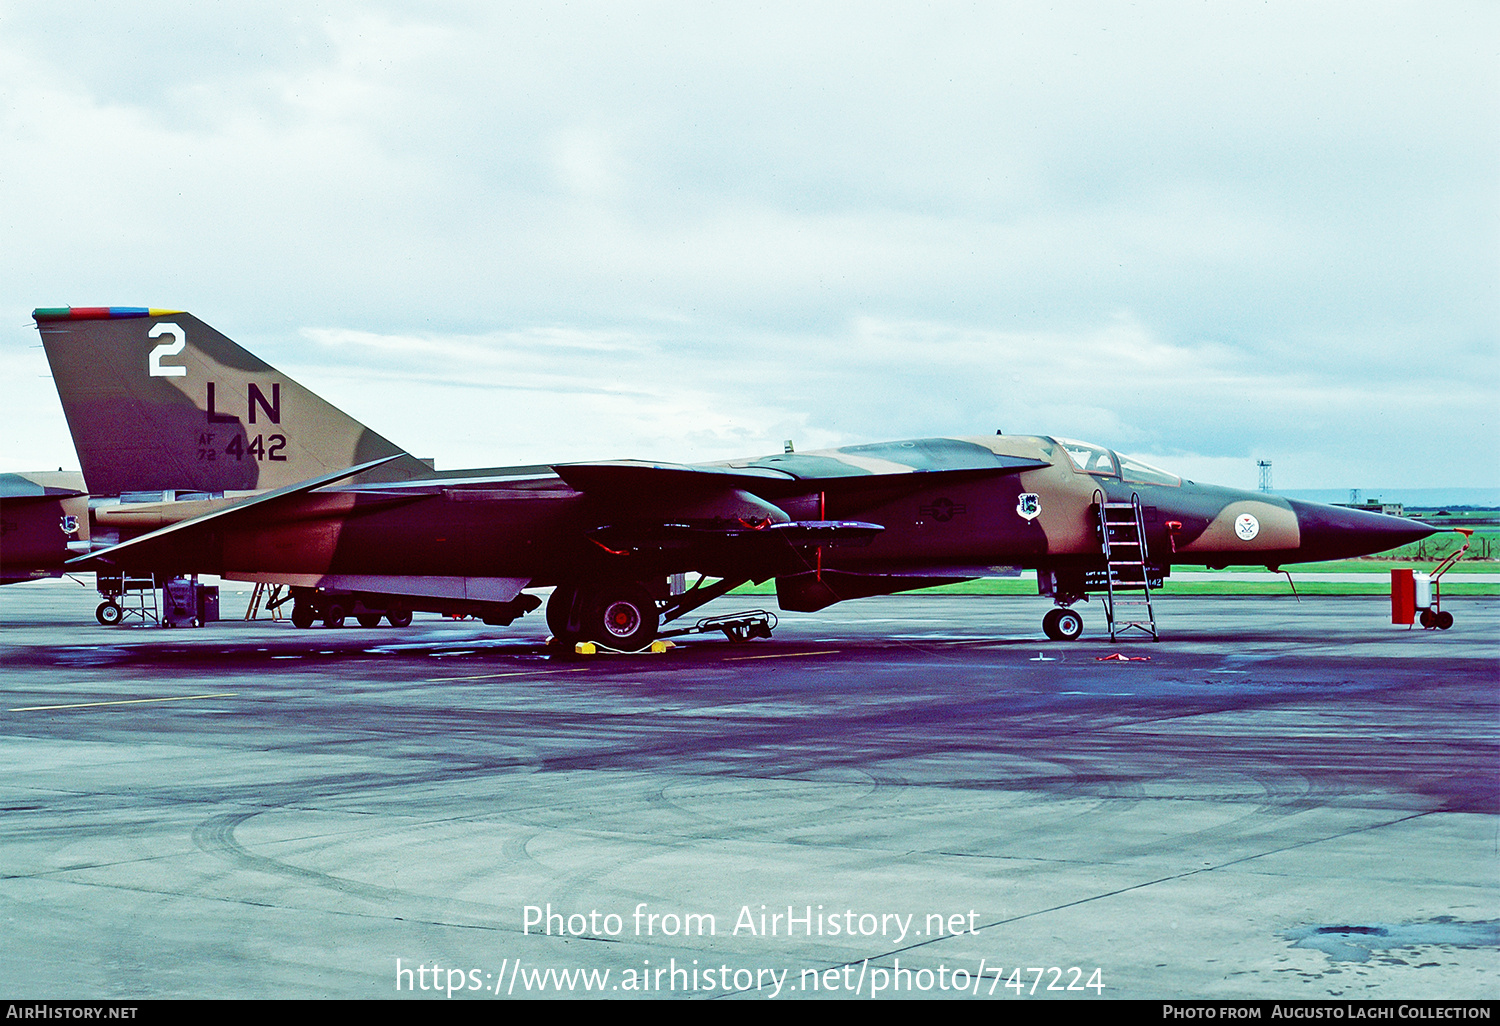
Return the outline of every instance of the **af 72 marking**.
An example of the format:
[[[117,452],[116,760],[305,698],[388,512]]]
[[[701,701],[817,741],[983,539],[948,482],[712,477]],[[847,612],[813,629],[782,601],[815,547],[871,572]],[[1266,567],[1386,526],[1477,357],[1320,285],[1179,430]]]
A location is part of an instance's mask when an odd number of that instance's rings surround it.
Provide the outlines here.
[[[239,459],[252,458],[257,460],[266,459],[276,462],[285,462],[287,457],[281,453],[288,443],[286,437],[280,433],[267,436],[259,434],[250,442],[237,432],[222,450],[223,454]],[[217,459],[220,454],[213,434],[205,433],[199,435],[197,456],[200,461]]]

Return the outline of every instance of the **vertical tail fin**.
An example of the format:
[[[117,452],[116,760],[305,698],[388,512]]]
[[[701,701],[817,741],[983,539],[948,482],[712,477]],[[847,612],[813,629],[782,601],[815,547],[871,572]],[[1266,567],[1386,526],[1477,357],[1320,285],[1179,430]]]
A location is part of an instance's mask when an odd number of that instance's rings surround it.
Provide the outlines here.
[[[404,454],[402,450],[186,312],[138,308],[42,308],[33,311],[88,487],[95,494],[167,490],[216,492],[278,488],[383,457]],[[373,480],[411,479],[431,473],[421,461],[406,455],[374,472]]]

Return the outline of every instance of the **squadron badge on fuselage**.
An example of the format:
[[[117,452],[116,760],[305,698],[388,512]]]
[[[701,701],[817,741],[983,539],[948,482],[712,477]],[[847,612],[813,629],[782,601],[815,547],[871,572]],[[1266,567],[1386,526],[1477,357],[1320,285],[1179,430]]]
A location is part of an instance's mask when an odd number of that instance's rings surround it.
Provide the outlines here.
[[[1040,497],[1038,493],[1021,493],[1018,497],[1018,503],[1015,510],[1024,520],[1033,521],[1040,513]]]

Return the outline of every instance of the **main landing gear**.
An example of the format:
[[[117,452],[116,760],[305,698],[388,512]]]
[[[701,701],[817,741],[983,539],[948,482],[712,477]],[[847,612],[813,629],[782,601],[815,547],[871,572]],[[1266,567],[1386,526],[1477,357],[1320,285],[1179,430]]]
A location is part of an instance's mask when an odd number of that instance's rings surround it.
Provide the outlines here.
[[[661,625],[724,595],[744,582],[744,578],[723,578],[710,585],[700,581],[685,591],[672,592],[668,581],[602,580],[558,583],[546,605],[546,619],[556,645],[571,650],[578,642],[592,642],[619,651],[642,651],[658,638],[721,632],[733,643],[771,637],[777,619],[773,614],[761,610],[701,619],[694,626],[662,631]]]
[[[579,641],[594,641],[616,649],[631,651],[645,648],[657,635],[661,618],[657,601],[643,585],[635,582],[619,582],[587,586],[558,586],[547,603],[546,617],[549,628],[559,643],[569,646]]]
[[[1083,629],[1083,619],[1080,613],[1070,607],[1055,607],[1043,617],[1043,629],[1048,638],[1058,641],[1072,641],[1080,637]]]

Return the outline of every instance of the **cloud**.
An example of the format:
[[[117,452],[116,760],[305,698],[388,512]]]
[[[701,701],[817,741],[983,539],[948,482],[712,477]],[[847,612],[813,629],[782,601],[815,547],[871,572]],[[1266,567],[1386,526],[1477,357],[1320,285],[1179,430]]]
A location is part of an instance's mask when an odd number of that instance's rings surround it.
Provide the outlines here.
[[[1406,481],[1494,482],[1495,465],[1434,461],[1432,438],[1495,438],[1500,322],[1500,132],[1493,128],[1500,15],[1491,5],[1076,6],[1054,12],[1035,5],[510,5],[270,4],[245,9],[161,2],[143,5],[78,4],[68,20],[26,5],[0,6],[0,295],[20,323],[6,344],[31,345],[23,312],[37,305],[119,303],[187,307],[281,365],[364,366],[339,380],[414,382],[370,415],[401,417],[416,398],[456,415],[481,388],[507,393],[507,413],[474,408],[495,430],[449,429],[467,454],[551,437],[582,459],[591,436],[677,456],[808,442],[1024,429],[1072,434],[1156,454],[1322,453],[1337,466],[1362,458]],[[34,428],[0,412],[4,459],[24,461]],[[442,435],[422,440],[447,463]]]
[[[1492,423],[1492,392],[1483,379],[1455,380],[1436,364],[1416,372],[1393,364],[1334,379],[1315,361],[1298,370],[1280,348],[1259,355],[1223,342],[1176,343],[1124,313],[1098,328],[1075,333],[999,333],[941,323],[860,318],[828,334],[741,333],[705,346],[689,325],[596,331],[554,328],[472,335],[392,335],[331,329],[306,330],[297,377],[394,439],[452,466],[627,456],[679,460],[731,458],[774,451],[790,436],[800,449],[935,434],[1040,433],[1092,439],[1169,466],[1236,467],[1240,483],[1254,485],[1254,459],[1276,457],[1283,487],[1348,487],[1371,481],[1407,485],[1392,468],[1409,459],[1413,483],[1432,468],[1416,453],[1428,450],[1432,434],[1461,433]],[[1486,481],[1482,464],[1465,468],[1465,480]]]

